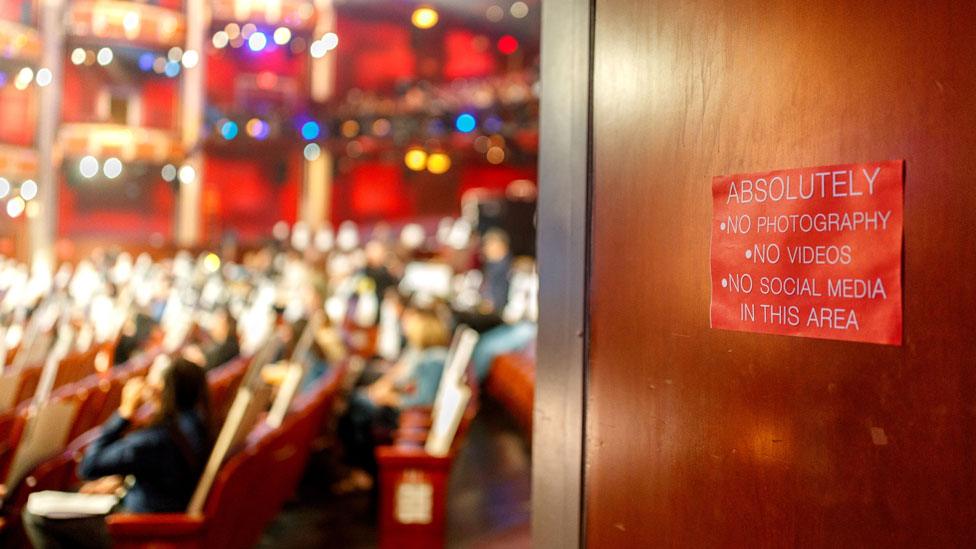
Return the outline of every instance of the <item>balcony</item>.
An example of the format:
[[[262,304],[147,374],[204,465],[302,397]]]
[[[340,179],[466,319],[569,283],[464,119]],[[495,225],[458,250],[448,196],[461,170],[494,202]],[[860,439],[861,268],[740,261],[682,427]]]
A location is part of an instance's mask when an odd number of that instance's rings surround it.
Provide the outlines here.
[[[311,32],[316,22],[316,14],[312,3],[305,0],[212,0],[213,18],[214,25],[221,25],[228,22],[251,22],[259,25],[276,26],[283,26],[294,30]]]
[[[36,30],[27,26],[4,20],[0,20],[0,62],[5,65],[18,64],[25,64],[35,66],[39,63],[42,51],[40,36]]]
[[[133,2],[100,0],[96,2],[88,1],[80,1],[72,3],[69,18],[69,32],[74,38],[91,39],[100,43],[110,42],[125,45],[139,45],[151,48],[167,48],[182,44],[185,38],[186,26],[184,16],[178,11],[162,7]]]
[[[151,164],[162,164],[179,161],[184,155],[183,148],[177,136],[172,132],[166,130],[102,123],[70,123],[62,125],[59,136],[61,148],[64,157],[72,157],[93,156],[97,158],[115,157],[124,162],[137,162]]]
[[[0,176],[12,182],[35,178],[37,170],[37,154],[35,150],[28,148],[0,144]]]

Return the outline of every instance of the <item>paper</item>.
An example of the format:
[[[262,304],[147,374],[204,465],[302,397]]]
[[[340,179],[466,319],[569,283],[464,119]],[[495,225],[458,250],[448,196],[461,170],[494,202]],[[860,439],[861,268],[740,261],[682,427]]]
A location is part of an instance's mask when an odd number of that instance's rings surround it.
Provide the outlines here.
[[[902,342],[902,289],[901,285],[904,165],[902,161],[883,161],[715,177],[712,184],[713,210],[711,233],[711,328],[898,345]]]
[[[119,498],[114,495],[93,494],[53,491],[42,491],[29,494],[26,506],[27,511],[34,515],[55,519],[81,518],[85,517],[107,515],[119,503]]]

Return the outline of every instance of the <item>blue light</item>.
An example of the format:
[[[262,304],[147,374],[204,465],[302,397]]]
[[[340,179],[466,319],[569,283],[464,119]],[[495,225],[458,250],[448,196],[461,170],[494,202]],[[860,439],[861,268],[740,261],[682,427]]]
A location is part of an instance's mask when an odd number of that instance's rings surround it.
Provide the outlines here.
[[[149,52],[145,52],[139,56],[138,64],[139,68],[144,72],[148,72],[152,71],[153,66],[155,59],[154,55]]]
[[[465,113],[458,116],[455,122],[455,125],[458,130],[464,133],[468,133],[474,130],[477,123],[475,117],[470,114]]]
[[[500,133],[503,128],[503,121],[499,117],[495,115],[491,115],[485,120],[483,125],[485,130],[491,133]]]
[[[257,31],[251,34],[248,40],[248,46],[252,51],[257,52],[263,50],[267,44],[267,36],[262,32]]]
[[[313,140],[319,137],[320,133],[320,127],[318,123],[314,121],[307,121],[302,125],[301,129],[301,133],[304,139],[309,140]]]
[[[232,140],[238,135],[239,131],[238,125],[232,121],[225,121],[221,126],[220,131],[223,138],[227,140]]]
[[[167,77],[175,77],[179,74],[180,70],[180,66],[179,62],[170,61],[166,63],[164,72]]]

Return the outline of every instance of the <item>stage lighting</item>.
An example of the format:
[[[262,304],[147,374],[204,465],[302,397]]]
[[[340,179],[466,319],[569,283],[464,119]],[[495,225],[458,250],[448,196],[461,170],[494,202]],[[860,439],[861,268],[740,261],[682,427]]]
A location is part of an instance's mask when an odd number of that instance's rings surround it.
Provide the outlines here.
[[[257,52],[261,51],[266,47],[267,43],[267,39],[266,35],[262,32],[254,32],[249,36],[248,41],[248,46],[252,51]]]
[[[468,133],[474,130],[476,126],[476,120],[474,116],[470,114],[465,113],[458,116],[455,122],[455,126],[457,130],[464,133]]]
[[[121,174],[123,167],[122,162],[118,158],[112,157],[103,162],[103,172],[106,177],[110,179],[115,179]]]
[[[38,191],[38,187],[36,182],[30,179],[28,179],[21,184],[20,189],[20,196],[25,200],[31,200],[37,196]]]
[[[304,139],[309,140],[313,140],[319,137],[320,133],[320,127],[318,123],[314,121],[308,121],[303,124],[301,129],[301,133]]]
[[[404,157],[405,164],[411,171],[422,171],[426,168],[428,156],[426,152],[419,148],[412,148],[407,151]]]
[[[84,156],[79,163],[79,170],[82,176],[89,179],[94,177],[98,173],[99,167],[99,162],[94,156]]]
[[[274,31],[273,35],[273,39],[275,43],[282,46],[286,44],[290,41],[292,35],[290,30],[285,27],[279,27]]]
[[[412,14],[411,21],[414,26],[420,29],[427,29],[431,28],[437,24],[440,16],[436,10],[428,6],[424,6],[416,9]]]
[[[110,48],[104,47],[98,51],[96,56],[96,60],[99,65],[103,66],[107,66],[112,62],[114,58],[114,54]]]
[[[446,173],[451,168],[451,159],[446,153],[438,152],[429,155],[427,159],[427,170],[433,174],[438,175]]]

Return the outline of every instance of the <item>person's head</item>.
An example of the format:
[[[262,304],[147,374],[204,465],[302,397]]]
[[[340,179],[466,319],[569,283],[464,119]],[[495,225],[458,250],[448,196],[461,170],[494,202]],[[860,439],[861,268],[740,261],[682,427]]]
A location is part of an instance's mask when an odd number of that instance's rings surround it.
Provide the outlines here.
[[[434,311],[426,308],[418,308],[412,307],[405,310],[402,317],[403,332],[408,344],[412,347],[419,349],[425,349],[433,347],[443,347],[448,345],[450,337],[447,327]]]
[[[365,252],[366,262],[369,267],[378,268],[382,266],[386,263],[388,256],[388,251],[386,246],[382,241],[376,240],[371,240],[365,247]]]
[[[236,320],[227,307],[220,307],[214,314],[212,324],[210,328],[210,332],[213,338],[219,342],[223,342],[232,337],[236,337],[237,333],[237,324]]]
[[[180,414],[186,412],[197,412],[205,422],[209,421],[209,395],[205,372],[200,366],[180,356],[172,359],[171,364],[150,372],[146,383],[148,394],[146,400],[155,404],[156,410],[155,423],[165,423],[173,421]]]
[[[509,237],[505,232],[499,229],[490,229],[484,234],[482,245],[482,250],[485,260],[489,262],[496,262],[505,259],[509,254]]]

